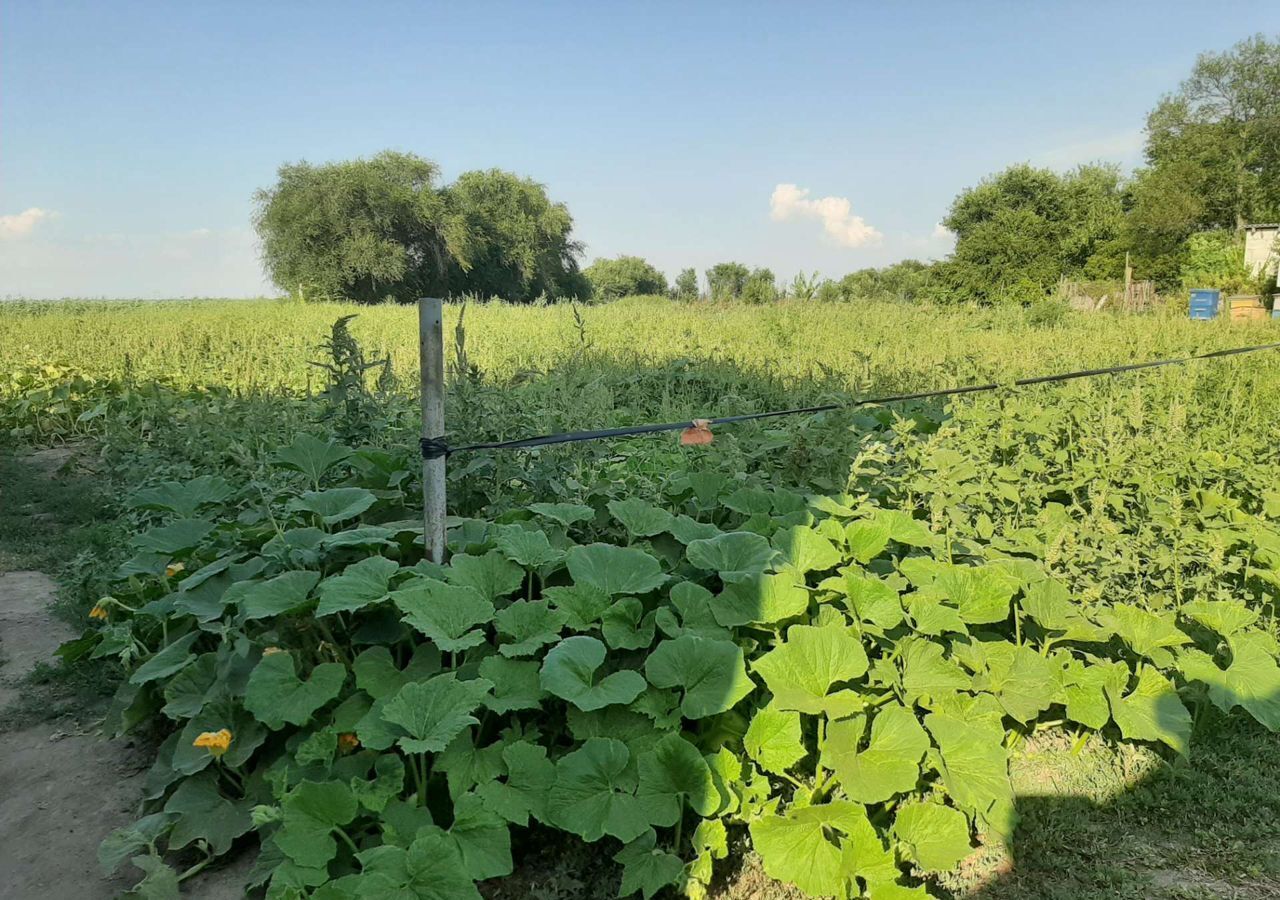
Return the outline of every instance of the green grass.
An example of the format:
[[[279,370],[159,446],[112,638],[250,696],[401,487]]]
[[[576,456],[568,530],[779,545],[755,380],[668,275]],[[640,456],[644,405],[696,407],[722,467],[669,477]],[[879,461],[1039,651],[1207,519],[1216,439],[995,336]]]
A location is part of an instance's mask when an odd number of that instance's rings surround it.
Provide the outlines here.
[[[1214,716],[1195,735],[1191,760],[1168,763],[1146,748],[1091,739],[1082,751],[1073,754],[1071,738],[1053,731],[1032,741],[1015,760],[1012,770],[1021,819],[1011,857],[1001,847],[981,854],[947,883],[961,896],[975,896],[990,900],[1073,900],[1092,896],[1131,900],[1181,900],[1185,898],[1259,898],[1275,896],[1280,879],[1280,780],[1275,776],[1280,758],[1280,739],[1246,718]]]
[[[117,554],[124,523],[115,520],[115,512],[98,479],[71,466],[64,469],[46,458],[38,464],[10,452],[0,451],[0,571],[37,570],[53,576],[60,587],[52,612],[78,631],[84,627],[86,612],[93,603],[106,566]],[[25,678],[20,700],[0,712],[0,731],[13,730],[39,722],[70,716],[84,720],[99,712],[114,691],[119,678],[119,667],[109,661],[85,661],[72,665],[41,664]]]
[[[1240,528],[1273,532],[1280,510],[1277,491],[1280,354],[1263,354],[1135,374],[886,410],[718,429],[714,445],[694,451],[662,437],[564,447],[526,454],[478,454],[451,460],[451,510],[478,518],[521,517],[530,503],[558,499],[603,509],[611,499],[638,497],[663,506],[688,488],[688,476],[732,478],[736,487],[854,495],[859,503],[910,511],[962,558],[1018,554],[1049,570],[1088,615],[1121,601],[1169,614],[1191,598],[1242,599],[1264,614],[1260,627],[1276,634],[1274,563],[1259,557]],[[120,561],[117,535],[145,524],[136,514],[117,518],[121,500],[140,484],[216,472],[235,484],[246,525],[288,484],[269,459],[300,430],[373,446],[403,458],[406,516],[413,505],[416,335],[413,309],[260,302],[29,306],[0,321],[0,356],[24,363],[0,388],[0,423],[26,442],[79,436],[92,441],[102,475],[48,485],[15,459],[0,459],[0,484],[14,483],[14,506],[0,515],[0,562],[60,572],[72,585],[68,607],[82,617],[98,567]],[[1046,322],[1017,310],[962,310],[880,304],[783,304],[764,308],[685,306],[635,299],[585,310],[581,333],[567,308],[472,307],[465,312],[466,360],[475,370],[449,385],[448,422],[454,439],[480,439],[838,401],[858,393],[1012,378],[1274,340],[1274,327],[1203,325],[1174,314],[1136,317],[1070,315]],[[1148,746],[1120,742],[1114,725],[1073,753],[1072,739],[1044,725],[1015,756],[1013,775],[1021,821],[1012,849],[987,846],[934,886],[958,896],[1044,900],[1273,896],[1280,876],[1280,742],[1241,712],[1227,719],[1209,710],[1195,733],[1190,765]],[[390,353],[400,382],[374,404],[367,420],[344,423],[317,394],[320,371],[309,365],[334,318],[352,312],[368,358]],[[578,899],[611,896],[617,872],[602,851],[568,852],[551,864],[534,848],[531,867],[491,894]],[[740,867],[722,867],[715,888],[724,899],[797,896],[767,882],[749,852]],[[91,694],[96,685],[67,678],[62,686]],[[114,499],[109,509],[87,492],[93,486]]]

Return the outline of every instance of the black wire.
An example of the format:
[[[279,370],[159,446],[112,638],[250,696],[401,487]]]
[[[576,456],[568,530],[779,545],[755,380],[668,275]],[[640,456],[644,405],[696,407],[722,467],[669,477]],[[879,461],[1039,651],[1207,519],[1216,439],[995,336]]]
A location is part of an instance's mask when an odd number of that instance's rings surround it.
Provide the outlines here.
[[[1121,373],[1280,348],[1280,343],[1214,351],[1185,357],[1025,378],[1006,383],[991,383],[867,398],[851,402],[728,416],[705,420],[711,425],[732,424],[787,416],[813,414],[844,409],[939,397],[962,395],[996,390],[1003,386],[1027,386]],[[695,424],[690,420],[686,421],[554,434],[504,441],[474,443],[451,448],[443,437],[423,438],[421,442],[423,457],[431,460],[462,452],[481,450],[513,450],[592,440],[632,436],[687,429]]]

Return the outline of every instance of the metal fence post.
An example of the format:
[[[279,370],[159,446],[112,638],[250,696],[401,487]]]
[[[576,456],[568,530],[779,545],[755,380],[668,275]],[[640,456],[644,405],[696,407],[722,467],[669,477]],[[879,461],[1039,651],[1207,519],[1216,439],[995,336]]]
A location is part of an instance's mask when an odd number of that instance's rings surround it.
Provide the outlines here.
[[[419,313],[420,373],[422,424],[422,438],[427,441],[442,440],[445,432],[444,413],[444,361],[442,303],[441,298],[421,298],[418,305]],[[425,557],[435,563],[444,563],[446,502],[446,459],[443,454],[430,458],[424,453],[422,465],[424,533]]]

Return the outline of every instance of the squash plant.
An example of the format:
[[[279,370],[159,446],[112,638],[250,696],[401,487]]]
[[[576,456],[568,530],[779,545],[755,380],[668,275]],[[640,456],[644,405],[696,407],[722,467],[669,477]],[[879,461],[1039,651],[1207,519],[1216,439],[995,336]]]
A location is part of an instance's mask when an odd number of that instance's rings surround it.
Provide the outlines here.
[[[447,565],[422,561],[420,525],[404,518],[406,499],[384,456],[302,436],[276,455],[276,466],[297,473],[295,489],[240,491],[216,476],[162,484],[137,494],[132,505],[155,517],[94,614],[93,628],[66,653],[119,657],[131,670],[110,717],[118,731],[159,720],[168,734],[146,779],[144,817],[105,840],[100,857],[109,871],[131,860],[143,873],[140,896],[175,897],[180,882],[252,836],[260,848],[251,883],[271,898],[479,898],[477,883],[513,872],[512,836],[554,829],[600,845],[622,866],[620,895],[653,896],[667,887],[700,898],[735,834],[746,833],[769,874],[817,897],[925,898],[930,875],[954,868],[982,836],[1008,837],[1016,820],[1008,757],[1018,737],[1048,719],[1188,753],[1193,704],[1240,707],[1271,729],[1280,728],[1279,649],[1254,608],[1234,600],[1195,600],[1165,611],[1127,603],[1082,605],[1036,554],[990,544],[956,544],[907,512],[848,495],[804,496],[743,486],[721,475],[694,473],[677,481],[666,508],[629,498],[591,504],[538,503],[491,521],[451,518]],[[1280,540],[1259,520],[1254,567],[1280,571]]]

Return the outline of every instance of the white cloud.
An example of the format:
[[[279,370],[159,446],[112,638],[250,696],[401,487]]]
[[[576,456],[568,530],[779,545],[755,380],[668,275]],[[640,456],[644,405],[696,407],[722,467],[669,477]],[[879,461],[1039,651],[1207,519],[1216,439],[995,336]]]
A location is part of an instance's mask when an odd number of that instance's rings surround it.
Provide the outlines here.
[[[930,236],[932,239],[939,240],[954,241],[956,235],[943,224],[940,222],[935,224]]]
[[[810,191],[793,184],[778,184],[773,191],[770,202],[771,218],[780,221],[796,218],[815,218],[822,222],[825,232],[838,244],[849,247],[858,247],[869,244],[879,244],[883,237],[882,233],[852,212],[852,205],[847,198],[837,197],[809,198]]]
[[[7,240],[20,238],[29,234],[39,222],[53,216],[52,212],[38,208],[32,207],[20,213],[9,215],[0,216],[0,240]]]

